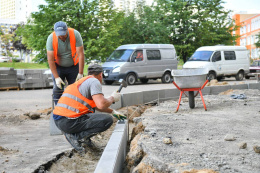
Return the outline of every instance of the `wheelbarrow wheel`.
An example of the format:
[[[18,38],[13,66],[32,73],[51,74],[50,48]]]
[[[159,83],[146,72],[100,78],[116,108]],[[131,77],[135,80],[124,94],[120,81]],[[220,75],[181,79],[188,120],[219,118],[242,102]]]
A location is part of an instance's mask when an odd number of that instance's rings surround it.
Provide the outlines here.
[[[192,110],[195,106],[195,100],[194,95],[194,91],[189,91],[189,105]]]

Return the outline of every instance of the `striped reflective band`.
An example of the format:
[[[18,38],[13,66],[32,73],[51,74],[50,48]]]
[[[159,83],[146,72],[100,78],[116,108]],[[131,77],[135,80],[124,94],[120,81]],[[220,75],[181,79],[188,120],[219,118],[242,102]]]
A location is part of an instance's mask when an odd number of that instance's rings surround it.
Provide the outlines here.
[[[93,109],[88,103],[73,95],[66,93],[65,93],[61,96],[63,97],[67,97],[72,99],[82,104],[88,108],[90,110],[88,111],[93,111]]]
[[[73,60],[75,57],[75,61],[73,62],[76,62],[78,58],[78,56],[76,56],[76,51],[74,55],[73,56]]]
[[[56,107],[62,107],[70,110],[74,112],[79,113],[79,110],[70,106],[66,105],[67,104],[57,103]]]

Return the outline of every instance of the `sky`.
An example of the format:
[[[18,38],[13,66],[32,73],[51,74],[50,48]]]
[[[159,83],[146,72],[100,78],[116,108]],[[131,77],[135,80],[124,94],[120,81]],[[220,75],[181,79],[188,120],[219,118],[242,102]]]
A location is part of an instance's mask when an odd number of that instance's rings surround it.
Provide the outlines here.
[[[231,14],[237,13],[243,11],[243,12],[246,11],[248,15],[249,14],[260,13],[260,0],[222,0],[227,3],[224,3],[223,6],[227,9],[231,10],[234,12]]]

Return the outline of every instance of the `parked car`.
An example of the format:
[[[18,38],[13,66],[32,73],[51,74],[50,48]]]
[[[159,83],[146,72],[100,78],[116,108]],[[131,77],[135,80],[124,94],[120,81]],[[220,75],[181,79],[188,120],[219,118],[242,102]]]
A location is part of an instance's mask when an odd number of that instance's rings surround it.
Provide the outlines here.
[[[260,73],[260,60],[257,60],[253,61],[254,62],[250,65],[249,69],[249,73],[244,77],[247,79],[249,79],[251,77],[255,77],[255,74],[253,73]]]
[[[8,62],[10,60],[9,57],[4,56],[0,55],[0,62]]]

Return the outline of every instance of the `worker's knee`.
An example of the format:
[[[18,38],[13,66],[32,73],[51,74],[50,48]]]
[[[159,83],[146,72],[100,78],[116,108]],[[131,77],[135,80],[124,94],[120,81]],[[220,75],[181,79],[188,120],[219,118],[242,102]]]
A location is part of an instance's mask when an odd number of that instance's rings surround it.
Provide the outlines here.
[[[104,120],[105,127],[109,128],[113,123],[113,119],[112,116],[108,115],[107,115]]]

